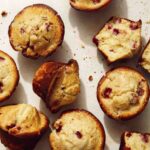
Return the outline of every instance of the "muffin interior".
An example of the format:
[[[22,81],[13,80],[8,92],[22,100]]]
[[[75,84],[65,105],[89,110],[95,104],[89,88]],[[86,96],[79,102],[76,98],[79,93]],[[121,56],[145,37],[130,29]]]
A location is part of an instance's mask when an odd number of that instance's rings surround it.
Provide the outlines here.
[[[108,21],[99,33],[95,36],[94,41],[96,41],[96,43],[98,47],[99,50],[107,57],[108,61],[113,62],[117,60],[125,58],[129,58],[136,54],[138,51],[141,45],[141,21],[136,22],[130,21],[129,20],[115,17],[114,17]]]

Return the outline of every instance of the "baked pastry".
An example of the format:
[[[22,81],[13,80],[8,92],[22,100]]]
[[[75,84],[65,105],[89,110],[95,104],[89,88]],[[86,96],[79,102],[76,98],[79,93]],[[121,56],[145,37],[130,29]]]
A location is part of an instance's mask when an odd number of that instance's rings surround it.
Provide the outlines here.
[[[1,107],[0,108],[0,138],[2,143],[7,147],[12,150],[32,150],[35,146],[38,141],[43,134],[48,128],[48,126],[49,122],[46,116],[39,112],[38,112],[36,108],[30,105],[26,104],[19,104],[17,105],[12,105]]]
[[[4,52],[0,50],[0,102],[1,102],[8,99],[13,93],[18,84],[19,78],[19,74],[15,63],[13,59],[9,55]]]
[[[54,122],[53,128],[54,128],[51,133],[49,139],[51,147],[54,150],[102,150],[104,149],[105,141],[105,134],[104,129],[102,125],[98,119],[93,115],[89,112],[84,110],[80,110],[76,109],[77,110],[71,110],[63,113],[59,119]]]
[[[62,20],[55,10],[46,5],[40,4],[37,4],[26,7],[22,11],[18,13],[12,22],[9,28],[9,34],[10,42],[13,48],[17,51],[21,51],[23,55],[32,58],[36,58],[41,56],[45,56],[44,57],[49,55],[56,50],[58,46],[60,46],[63,40],[64,34],[64,25]]]
[[[107,59],[109,63],[115,62],[115,61],[119,60],[133,57],[136,53],[137,54],[141,47],[141,29],[142,21],[140,20],[137,22],[136,22],[122,18],[116,17],[112,17],[104,26],[99,32],[93,39],[93,42],[97,45],[98,49]]]
[[[112,0],[70,0],[70,3],[72,7],[78,10],[89,11],[91,11],[99,9],[104,7],[108,5],[111,1]]]
[[[150,150],[150,134],[148,133],[143,133],[131,132],[127,131],[125,132],[124,132],[121,138],[121,142],[120,149],[118,150]]]
[[[148,102],[149,96],[149,88],[148,83],[144,77],[138,72],[135,70],[128,67],[120,67],[115,69],[114,69],[107,72],[102,78],[99,82],[97,90],[97,97],[100,105],[103,111],[110,117],[114,119],[126,120],[134,117],[143,111],[146,106]]]
[[[139,64],[146,70],[150,73],[150,39],[144,50],[141,57]]]
[[[33,89],[35,93],[43,99],[51,111],[54,112],[58,111],[60,107],[73,103],[76,99],[77,94],[80,92],[80,88],[79,71],[78,65],[77,61],[73,60],[70,60],[67,64],[63,63],[55,62],[47,62],[42,65],[37,71],[35,74],[33,81]]]

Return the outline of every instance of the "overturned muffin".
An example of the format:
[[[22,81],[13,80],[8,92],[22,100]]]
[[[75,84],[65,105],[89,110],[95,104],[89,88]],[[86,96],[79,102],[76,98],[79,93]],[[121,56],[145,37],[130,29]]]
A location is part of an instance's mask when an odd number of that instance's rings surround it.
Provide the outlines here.
[[[100,105],[103,111],[110,117],[114,119],[126,120],[134,117],[142,112],[146,106],[148,102],[149,96],[149,88],[148,83],[144,77],[138,72],[137,71],[127,67],[120,67],[115,69],[114,69],[107,72],[105,76],[103,76],[101,80],[99,82],[97,90],[97,97]]]
[[[72,7],[79,10],[90,11],[99,9],[104,7],[108,5],[111,1],[112,0],[70,0],[70,3]]]
[[[150,73],[150,39],[142,54],[139,64],[146,70]]]
[[[93,42],[97,45],[98,49],[107,59],[109,63],[115,62],[116,61],[133,57],[136,53],[137,54],[141,47],[141,27],[142,23],[140,19],[138,22],[136,22],[122,18],[114,17],[112,17],[104,26],[99,32],[93,39]]]
[[[118,150],[150,150],[150,134],[148,133],[143,133],[131,132],[125,131],[127,132],[124,132],[121,138],[121,142],[120,149]]]
[[[0,50],[0,102],[3,101],[7,100],[13,93],[16,88],[18,84],[19,78],[19,74],[15,63],[12,57],[9,56],[9,55],[4,52]]]
[[[0,137],[1,141],[4,145],[10,149],[15,150],[32,150],[35,146],[38,141],[43,134],[48,128],[49,121],[48,120],[46,116],[39,112],[38,112],[36,108],[30,105],[26,104],[20,104],[16,105],[12,105],[1,107],[0,108]]]
[[[27,7],[23,9],[20,13],[18,13],[12,22],[9,28],[9,34],[10,42],[13,48],[17,51],[21,51],[23,55],[32,58],[36,58],[42,56],[47,56],[51,54],[56,50],[58,46],[60,46],[63,40],[64,34],[64,25],[62,20],[55,10],[46,5],[40,4],[36,4]]]
[[[46,103],[52,112],[57,112],[60,107],[73,103],[76,99],[77,94],[80,92],[80,88],[79,71],[78,65],[77,61],[73,60],[70,60],[67,64],[63,63],[55,62],[47,62],[42,65],[37,71],[33,80],[33,88],[34,92],[42,98]]]
[[[49,141],[50,141],[51,148],[54,150],[102,150],[104,149],[105,141],[105,134],[104,129],[102,125],[98,119],[93,115],[91,113],[84,110],[80,110],[76,109],[77,110],[71,110],[63,113],[59,119],[55,121],[54,125],[53,126],[54,128],[50,135]]]

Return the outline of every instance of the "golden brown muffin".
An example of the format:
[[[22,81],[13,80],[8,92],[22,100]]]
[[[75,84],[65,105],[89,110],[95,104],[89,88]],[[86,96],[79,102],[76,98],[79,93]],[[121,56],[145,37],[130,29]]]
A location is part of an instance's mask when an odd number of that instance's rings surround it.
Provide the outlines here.
[[[70,5],[74,8],[78,10],[89,11],[91,11],[99,9],[104,7],[108,5],[111,1],[112,0],[70,0]]]
[[[118,150],[150,150],[150,133],[145,133],[131,132],[127,131],[123,133],[121,139],[120,149]]]
[[[149,88],[148,83],[146,80],[140,73],[133,69],[126,67],[121,67],[114,69],[107,72],[102,78],[99,82],[97,90],[97,97],[100,105],[103,111],[110,117],[114,119],[118,119],[125,120],[132,118],[139,114],[143,111],[147,104],[149,99]]]
[[[77,110],[71,110],[63,113],[60,118],[55,121],[53,127],[54,125],[54,128],[50,135],[49,139],[52,150],[102,150],[104,149],[105,141],[105,134],[104,129],[101,123],[100,122],[94,115],[87,111],[83,110],[75,109]]]
[[[139,64],[146,70],[150,73],[150,39],[146,46],[142,54]]]
[[[40,4],[36,4],[27,7],[22,10],[22,11],[18,13],[12,22],[9,28],[9,34],[10,42],[13,48],[17,51],[21,51],[23,55],[32,58],[36,58],[42,56],[47,56],[54,52],[57,48],[59,46],[60,46],[63,40],[64,34],[64,25],[62,20],[55,10],[46,5]]]
[[[38,112],[36,108],[30,105],[26,104],[19,104],[17,105],[12,105],[1,107],[0,108],[0,138],[2,143],[7,147],[12,150],[32,150],[35,146],[38,141],[43,134],[48,128],[48,126],[49,122],[46,116],[39,112]]]
[[[19,74],[15,63],[12,57],[11,57],[7,54],[0,50],[0,102],[6,100],[12,95],[18,84],[19,78]]]
[[[133,57],[134,55],[138,53],[141,47],[141,27],[142,23],[140,19],[138,22],[135,22],[127,19],[116,17],[112,17],[104,26],[99,32],[93,39],[93,41],[97,46],[99,51],[105,56],[109,63],[115,62],[116,61]]]
[[[67,105],[73,103],[76,99],[77,94],[80,92],[80,88],[79,71],[78,65],[77,61],[73,60],[70,60],[67,64],[63,63],[55,62],[47,62],[42,65],[37,71],[35,74],[33,81],[33,88],[34,92],[44,100],[51,111],[54,112],[58,111],[62,106]]]

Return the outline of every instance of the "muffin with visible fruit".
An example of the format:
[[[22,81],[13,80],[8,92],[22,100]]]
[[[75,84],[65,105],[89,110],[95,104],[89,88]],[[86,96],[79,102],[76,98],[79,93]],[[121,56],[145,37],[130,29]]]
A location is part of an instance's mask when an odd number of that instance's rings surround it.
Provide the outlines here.
[[[143,133],[131,132],[128,131],[124,132],[121,138],[121,140],[120,149],[118,150],[150,150],[150,133]]]
[[[137,22],[129,20],[122,18],[116,17],[112,17],[104,26],[99,32],[93,39],[93,41],[97,46],[99,51],[105,56],[109,63],[112,63],[119,60],[130,58],[137,54],[139,51],[141,47],[141,27],[142,23],[141,20],[137,21]]]
[[[35,146],[38,141],[48,128],[49,121],[48,120],[46,116],[39,112],[38,112],[36,108],[30,105],[26,104],[20,104],[16,105],[12,105],[0,107],[0,137],[1,141],[4,145],[10,149],[15,150],[33,150]]]
[[[34,92],[44,100],[48,107],[52,112],[55,112],[59,110],[62,106],[67,105],[73,103],[76,99],[77,96],[80,91],[80,90],[79,69],[77,61],[73,60],[71,60],[67,63],[53,62],[47,62],[45,63],[41,66],[39,68],[36,72],[33,81],[33,88]]]
[[[130,119],[136,116],[142,112],[146,106],[148,102],[149,98],[149,88],[148,83],[144,77],[138,72],[135,70],[128,67],[121,67],[114,69],[107,72],[102,78],[99,82],[97,90],[97,97],[100,105],[103,111],[110,117],[117,120],[125,120]]]
[[[19,80],[19,74],[17,69],[16,64],[11,56],[10,56],[4,52],[0,50],[0,102],[7,100],[13,93],[15,90],[18,84]]]
[[[21,51],[23,55],[32,58],[36,58],[41,57],[39,56],[45,57],[51,54],[56,50],[58,46],[60,46],[63,40],[64,34],[64,26],[63,22],[61,18],[57,13],[57,12],[50,7],[46,5],[42,4],[37,4],[26,7],[21,12],[16,15],[9,28],[9,34],[10,42],[13,48],[17,51]]]
[[[139,64],[146,70],[150,73],[150,39],[148,43],[147,44],[147,45],[144,50],[141,57]]]
[[[70,0],[70,3],[72,7],[78,10],[87,11],[91,11],[100,9],[108,5],[111,1],[112,0]]]
[[[77,110],[71,110],[63,113],[60,118],[55,121],[53,127],[54,128],[51,133],[49,139],[51,147],[54,150],[100,150],[104,150],[105,140],[105,134],[104,129],[102,125],[98,119],[93,115],[89,112],[84,110],[80,110],[76,109]]]

